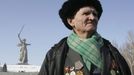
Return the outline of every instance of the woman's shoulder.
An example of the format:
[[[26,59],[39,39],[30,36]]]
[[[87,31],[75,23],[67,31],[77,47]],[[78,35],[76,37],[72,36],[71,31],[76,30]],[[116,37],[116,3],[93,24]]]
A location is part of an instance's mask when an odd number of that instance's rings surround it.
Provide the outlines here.
[[[59,49],[60,51],[60,47],[61,49],[66,43],[67,37],[66,37],[62,39],[57,43],[53,46],[51,48],[47,53],[47,55],[55,55],[55,54]]]

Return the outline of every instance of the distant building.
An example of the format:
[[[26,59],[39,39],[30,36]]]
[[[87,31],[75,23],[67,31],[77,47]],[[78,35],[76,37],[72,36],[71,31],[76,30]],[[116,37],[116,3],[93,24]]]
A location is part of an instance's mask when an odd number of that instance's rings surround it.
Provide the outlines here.
[[[3,64],[3,68],[2,67],[2,65],[0,65],[1,66],[2,70],[2,72],[7,72],[5,71],[10,72],[39,72],[40,68],[40,66],[30,65],[6,65],[6,69],[4,69],[3,70],[4,66]]]
[[[0,65],[0,72],[3,72],[3,66]]]
[[[0,75],[38,75],[38,73],[36,72],[0,72]]]
[[[5,72],[7,72],[7,67],[6,62],[3,66],[3,67],[2,71]]]

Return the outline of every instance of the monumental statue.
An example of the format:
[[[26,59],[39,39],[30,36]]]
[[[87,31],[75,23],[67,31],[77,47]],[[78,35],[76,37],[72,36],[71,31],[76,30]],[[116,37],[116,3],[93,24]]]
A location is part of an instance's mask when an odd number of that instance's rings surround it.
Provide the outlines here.
[[[27,55],[28,57],[27,52],[27,46],[31,44],[26,43],[26,39],[24,38],[23,40],[20,36],[20,35],[24,27],[25,26],[23,26],[18,34],[18,36],[20,43],[19,42],[18,47],[20,47],[20,53],[19,60],[19,64],[28,64],[28,58]]]

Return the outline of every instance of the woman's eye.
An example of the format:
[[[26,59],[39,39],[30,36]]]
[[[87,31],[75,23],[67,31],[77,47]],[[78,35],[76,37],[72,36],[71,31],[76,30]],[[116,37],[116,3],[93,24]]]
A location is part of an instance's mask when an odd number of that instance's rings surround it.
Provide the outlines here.
[[[93,12],[91,13],[95,16],[97,16],[99,15],[95,12]]]
[[[83,14],[85,15],[89,15],[91,13],[87,12],[85,13]]]

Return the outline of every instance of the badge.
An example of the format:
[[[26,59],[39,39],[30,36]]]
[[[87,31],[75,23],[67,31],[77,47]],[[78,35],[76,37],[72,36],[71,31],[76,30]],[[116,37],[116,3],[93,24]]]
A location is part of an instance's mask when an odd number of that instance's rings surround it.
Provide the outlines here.
[[[77,70],[79,71],[76,71],[76,75],[84,75],[82,71],[81,70]]]
[[[65,75],[69,75],[69,72],[70,70],[68,66],[64,68]]]
[[[111,69],[110,71],[111,75],[115,75],[120,74],[118,70],[118,66],[115,60],[112,60]]]
[[[82,61],[79,61],[75,62],[76,75],[84,75],[83,71],[81,69],[83,68],[83,64],[80,62]]]
[[[74,72],[74,67],[71,67],[70,70],[70,75],[76,75],[75,70]]]
[[[116,75],[116,74],[115,70],[112,70],[110,71],[111,75]]]
[[[83,64],[79,61],[75,62],[75,69],[78,70],[82,69],[83,68]]]
[[[65,73],[65,75],[69,75],[69,73]]]

